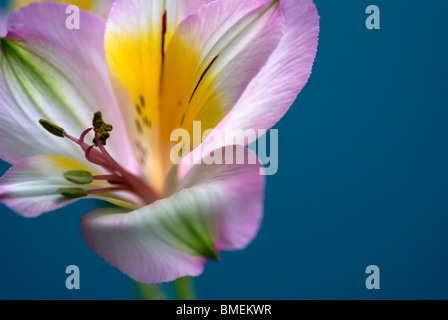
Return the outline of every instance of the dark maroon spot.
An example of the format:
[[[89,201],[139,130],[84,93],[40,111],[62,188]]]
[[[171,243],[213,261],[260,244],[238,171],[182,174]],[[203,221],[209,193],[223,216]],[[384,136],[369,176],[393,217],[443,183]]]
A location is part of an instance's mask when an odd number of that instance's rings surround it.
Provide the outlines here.
[[[144,125],[148,128],[151,128],[152,126],[152,121],[148,120],[148,119],[146,116],[143,120]]]
[[[144,165],[146,162],[146,158],[144,156],[140,156],[138,161],[139,161],[140,164]]]
[[[139,116],[141,116],[142,115],[142,111],[139,105],[137,103],[136,105],[136,109]]]
[[[144,97],[141,95],[140,95],[139,99],[140,97],[140,102],[143,108],[145,108],[145,106],[146,106]]]
[[[162,52],[162,60],[165,56],[165,41],[167,30],[167,12],[166,9],[162,17],[162,44],[161,48]]]
[[[182,127],[184,123],[186,115],[185,113],[182,117],[180,125]]]
[[[136,118],[135,123],[136,127],[139,134],[142,134],[143,132],[143,130],[139,120],[137,119]]]
[[[190,104],[192,100],[194,95],[196,92],[199,86],[206,74],[210,69],[216,60],[218,59],[219,55],[215,57],[210,63],[201,76],[199,81],[196,86],[190,98],[189,102]]]

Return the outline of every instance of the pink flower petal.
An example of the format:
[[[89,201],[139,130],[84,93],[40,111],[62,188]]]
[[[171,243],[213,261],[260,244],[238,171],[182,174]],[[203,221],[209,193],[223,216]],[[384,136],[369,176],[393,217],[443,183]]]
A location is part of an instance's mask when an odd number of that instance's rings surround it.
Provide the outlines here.
[[[172,196],[131,212],[126,212],[115,209],[103,209],[85,215],[82,219],[82,232],[85,240],[92,250],[133,279],[147,283],[167,282],[183,276],[197,276],[202,272],[207,259],[212,258],[223,249],[242,249],[255,237],[261,222],[264,185],[264,177],[259,175],[260,166],[258,163],[253,165],[200,164],[193,168]],[[247,160],[251,151],[238,146],[239,150]],[[230,150],[234,147],[228,147],[224,152],[229,158]]]
[[[278,46],[260,72],[251,82],[233,109],[219,125],[218,130],[238,128],[244,130],[248,128],[259,129],[269,129],[277,123],[285,114],[307,82],[309,78],[317,50],[319,27],[319,18],[315,6],[311,0],[282,0],[280,6],[285,22],[284,34]]]

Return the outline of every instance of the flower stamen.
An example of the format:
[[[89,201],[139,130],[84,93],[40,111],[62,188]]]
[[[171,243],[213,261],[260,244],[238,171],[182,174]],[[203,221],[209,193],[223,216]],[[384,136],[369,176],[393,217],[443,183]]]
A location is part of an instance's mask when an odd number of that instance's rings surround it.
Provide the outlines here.
[[[85,190],[81,188],[60,188],[59,190],[58,188],[58,193],[63,196],[67,198],[74,199],[87,197],[88,196],[88,192]]]
[[[71,170],[70,171],[66,171],[63,175],[65,179],[73,183],[81,185],[87,185],[93,182],[94,178],[92,177],[92,173],[87,171],[81,170]]]
[[[39,122],[43,128],[47,130],[50,133],[58,137],[64,138],[66,133],[65,130],[58,126],[49,122],[49,121],[44,120],[40,119]]]
[[[93,194],[125,191],[130,192],[135,194],[146,203],[149,204],[160,199],[160,196],[147,184],[140,178],[131,173],[122,167],[109,153],[105,147],[107,139],[110,137],[110,133],[113,129],[112,125],[108,124],[103,120],[101,112],[95,112],[92,123],[94,127],[86,129],[80,136],[79,139],[67,134],[64,129],[46,120],[40,120],[39,123],[49,132],[56,136],[68,139],[80,146],[89,162],[104,168],[111,175],[93,175],[90,172],[81,170],[71,170],[64,173],[64,178],[69,181],[75,184],[84,185],[90,184],[96,181],[107,181],[112,187],[87,190],[80,188],[62,188],[58,190],[58,193],[65,197],[72,199],[81,198]],[[95,133],[95,137],[92,145],[85,144],[85,136],[93,130]],[[99,150],[95,149],[97,146]]]
[[[106,146],[106,142],[109,137],[110,137],[110,133],[113,129],[112,125],[108,124],[103,120],[101,112],[96,112],[93,119],[92,123],[93,125],[93,129],[98,137],[98,138],[102,145]],[[98,142],[94,138],[93,143],[97,146],[98,146]]]

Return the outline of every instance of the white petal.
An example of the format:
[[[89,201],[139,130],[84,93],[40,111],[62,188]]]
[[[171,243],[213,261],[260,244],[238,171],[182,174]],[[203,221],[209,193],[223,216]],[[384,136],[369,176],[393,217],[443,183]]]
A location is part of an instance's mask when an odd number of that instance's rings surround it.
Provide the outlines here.
[[[95,181],[91,184],[82,186],[74,184],[64,178],[64,172],[71,170],[82,170],[91,172],[93,174],[100,174],[104,172],[97,172],[90,166],[76,160],[67,157],[54,155],[42,155],[24,159],[15,163],[13,167],[0,179],[0,203],[3,203],[19,214],[26,217],[36,217],[46,212],[55,210],[70,204],[76,201],[62,196],[59,191],[60,188],[82,188],[87,190],[104,188],[108,186],[107,183],[100,181]],[[127,208],[135,208],[131,197],[125,198],[116,195],[108,194],[98,194],[90,198],[106,200],[114,204]]]

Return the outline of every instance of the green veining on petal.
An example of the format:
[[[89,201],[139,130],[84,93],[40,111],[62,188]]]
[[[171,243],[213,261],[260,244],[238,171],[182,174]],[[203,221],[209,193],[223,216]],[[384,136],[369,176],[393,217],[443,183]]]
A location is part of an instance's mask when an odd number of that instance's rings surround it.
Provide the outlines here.
[[[85,126],[83,121],[79,118],[68,98],[71,94],[66,94],[61,83],[64,81],[70,84],[74,88],[81,99],[85,102],[87,101],[69,78],[50,63],[42,57],[17,43],[9,39],[1,38],[0,42],[2,49],[2,56],[1,65],[4,76],[11,93],[16,94],[17,90],[11,81],[15,80],[29,99],[44,116],[51,119],[52,115],[45,112],[43,106],[50,101],[63,107],[81,126]]]
[[[215,249],[213,232],[212,227],[215,224],[211,220],[208,226],[203,219],[214,220],[213,208],[211,199],[197,199],[195,195],[190,191],[182,191],[170,198],[168,202],[164,202],[163,205],[169,204],[169,208],[159,208],[167,213],[158,215],[157,216],[158,227],[151,227],[151,229],[158,237],[171,246],[179,250],[187,253],[193,255],[206,257],[210,259],[220,260]],[[156,206],[161,204],[154,203]]]

